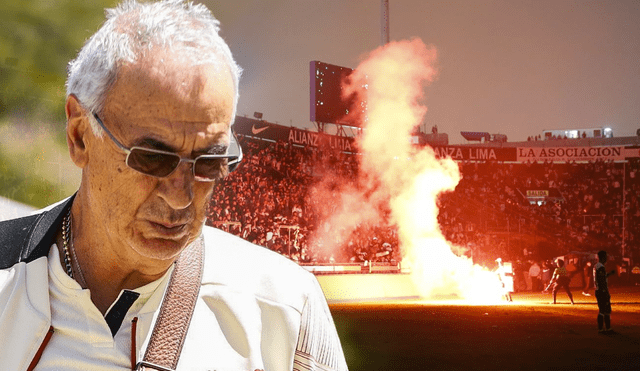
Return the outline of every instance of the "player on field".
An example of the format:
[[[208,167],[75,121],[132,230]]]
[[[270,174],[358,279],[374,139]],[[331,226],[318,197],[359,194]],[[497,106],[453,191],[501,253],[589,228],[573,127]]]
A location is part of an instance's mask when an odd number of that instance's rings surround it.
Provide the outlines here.
[[[610,320],[611,308],[610,295],[608,289],[608,276],[615,274],[615,269],[607,273],[604,265],[607,260],[607,255],[606,251],[598,251],[598,263],[595,265],[594,270],[595,295],[597,300],[599,312],[597,319],[598,328],[599,332],[612,332]]]

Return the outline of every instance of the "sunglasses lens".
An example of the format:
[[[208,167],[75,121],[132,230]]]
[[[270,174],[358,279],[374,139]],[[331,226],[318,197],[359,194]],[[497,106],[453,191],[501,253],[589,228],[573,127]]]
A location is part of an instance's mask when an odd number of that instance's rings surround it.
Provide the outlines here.
[[[228,160],[225,158],[211,158],[201,157],[196,160],[195,165],[194,171],[196,179],[200,181],[214,181],[219,180],[225,177],[228,172],[227,167]]]
[[[139,172],[157,177],[164,177],[168,175],[177,167],[180,162],[180,157],[176,155],[160,153],[139,148],[133,148],[127,158],[127,165]]]

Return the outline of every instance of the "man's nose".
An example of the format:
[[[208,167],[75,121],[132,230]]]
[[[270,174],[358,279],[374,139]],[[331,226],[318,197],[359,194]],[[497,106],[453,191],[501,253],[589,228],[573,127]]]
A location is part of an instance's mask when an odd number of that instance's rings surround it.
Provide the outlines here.
[[[185,162],[181,162],[175,170],[169,176],[160,179],[158,187],[159,196],[173,209],[176,210],[184,209],[190,206],[194,199],[193,186],[194,188],[195,178],[193,172],[192,164]]]

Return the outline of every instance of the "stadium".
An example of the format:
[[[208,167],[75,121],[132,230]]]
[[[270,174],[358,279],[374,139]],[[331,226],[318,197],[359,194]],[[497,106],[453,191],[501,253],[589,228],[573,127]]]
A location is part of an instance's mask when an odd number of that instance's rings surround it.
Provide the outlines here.
[[[420,149],[432,148],[435,156],[454,159],[460,171],[460,182],[453,190],[439,194],[437,222],[450,247],[459,255],[493,273],[497,257],[511,264],[514,283],[514,303],[492,302],[488,306],[464,299],[462,294],[440,288],[425,296],[414,279],[388,209],[370,223],[327,224],[327,217],[341,208],[339,190],[358,179],[360,159],[356,137],[338,136],[286,127],[254,118],[237,117],[234,129],[245,152],[244,164],[218,187],[210,206],[207,222],[279,253],[317,274],[345,342],[345,350],[351,369],[462,369],[473,363],[472,369],[537,369],[549,367],[571,368],[581,363],[568,356],[564,364],[556,358],[569,351],[581,353],[583,365],[618,365],[618,369],[633,369],[638,363],[638,314],[640,294],[640,208],[639,153],[640,137],[554,139],[519,142],[482,141],[454,146],[429,143],[434,134],[414,133],[419,139],[414,146]],[[597,251],[605,249],[612,257],[608,265],[619,274],[610,278],[618,333],[616,343],[596,337],[595,329],[595,297],[579,295],[593,293],[586,267]],[[541,293],[559,257],[566,260],[577,304],[574,308],[549,306],[550,294]],[[434,343],[454,349],[472,344],[477,353],[472,359],[448,357],[449,352],[428,350]],[[573,345],[556,344],[544,353],[553,357],[540,360],[538,347],[566,339]],[[542,268],[538,278],[528,274],[534,262]],[[593,353],[593,342],[603,342],[600,353]],[[518,340],[522,346],[509,348],[509,339]],[[332,236],[336,240],[316,239],[317,235]],[[498,338],[506,343],[501,346],[494,344]],[[560,294],[561,305],[569,302]],[[532,327],[540,327],[540,331],[529,332]],[[487,364],[485,357],[496,357]],[[433,355],[425,358],[423,351]]]
[[[454,158],[460,168],[461,180],[455,191],[443,194],[439,201],[440,210],[439,221],[448,240],[468,247],[468,254],[493,254],[485,258],[475,257],[487,264],[500,257],[510,261],[545,260],[575,252],[589,252],[606,249],[619,258],[638,259],[638,243],[640,212],[638,200],[640,160],[640,139],[636,137],[594,140],[571,139],[552,141],[509,143],[487,143],[452,146],[432,146],[437,156]],[[239,116],[234,127],[246,153],[243,168],[230,176],[211,206],[210,223],[242,234],[253,242],[261,244],[303,263],[398,262],[400,254],[391,226],[377,226],[375,231],[365,228],[355,234],[353,241],[347,241],[336,256],[326,256],[317,250],[307,251],[307,240],[318,218],[310,202],[313,185],[329,173],[337,183],[348,183],[358,172],[358,155],[354,138],[315,133]],[[247,215],[249,208],[242,209],[242,204],[261,207],[252,215]],[[373,257],[385,250],[381,247],[386,243],[393,247],[389,254]],[[260,172],[260,180],[249,180],[248,173]],[[226,200],[234,198],[241,201],[232,209]],[[317,138],[310,142],[292,140],[312,136]],[[258,127],[264,129],[258,135],[252,134],[251,129]],[[344,142],[348,145],[331,145]]]

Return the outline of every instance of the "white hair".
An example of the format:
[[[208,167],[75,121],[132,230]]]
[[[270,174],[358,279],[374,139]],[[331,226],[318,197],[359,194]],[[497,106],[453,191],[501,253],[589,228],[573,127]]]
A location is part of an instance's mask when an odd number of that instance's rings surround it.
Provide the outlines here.
[[[238,86],[241,70],[234,60],[229,47],[219,34],[219,22],[204,5],[178,0],[167,0],[151,3],[139,3],[135,0],[126,0],[115,8],[106,10],[106,21],[96,33],[90,37],[80,51],[76,59],[70,62],[68,67],[67,96],[74,94],[85,108],[91,112],[98,113],[102,111],[108,91],[115,81],[118,73],[118,68],[125,63],[132,63],[138,60],[153,47],[160,47],[179,55],[193,65],[212,64],[218,66],[224,63],[229,67],[234,83],[235,95],[231,120],[234,121],[238,97]],[[102,130],[90,114],[88,115],[95,135],[102,136]]]

